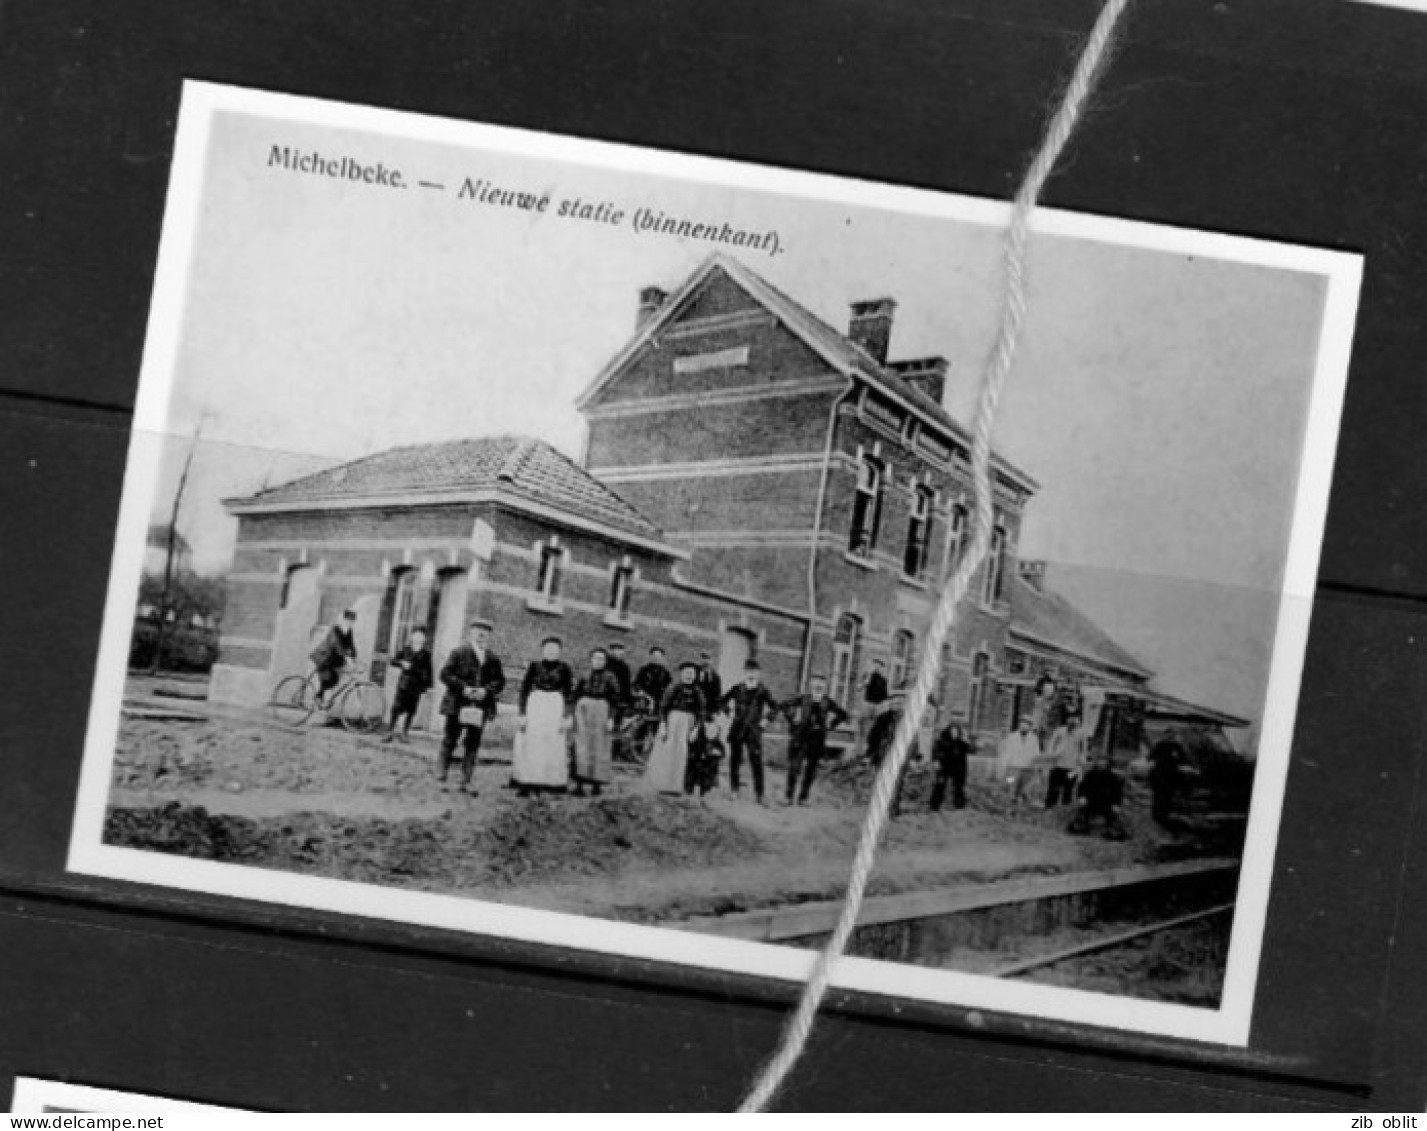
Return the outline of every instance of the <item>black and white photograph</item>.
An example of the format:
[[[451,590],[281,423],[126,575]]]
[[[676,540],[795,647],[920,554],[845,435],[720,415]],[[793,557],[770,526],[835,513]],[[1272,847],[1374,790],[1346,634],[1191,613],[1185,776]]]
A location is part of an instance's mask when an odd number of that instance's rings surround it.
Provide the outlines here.
[[[69,867],[79,873],[797,981],[833,929],[876,770],[889,752],[940,593],[971,537],[973,419],[1000,312],[1006,203],[191,82],[185,87],[113,559]],[[1128,220],[1038,209],[1027,251],[1028,316],[993,432],[991,546],[956,617],[838,984],[847,989],[1229,1045],[1246,1045],[1358,294],[1359,256]]]

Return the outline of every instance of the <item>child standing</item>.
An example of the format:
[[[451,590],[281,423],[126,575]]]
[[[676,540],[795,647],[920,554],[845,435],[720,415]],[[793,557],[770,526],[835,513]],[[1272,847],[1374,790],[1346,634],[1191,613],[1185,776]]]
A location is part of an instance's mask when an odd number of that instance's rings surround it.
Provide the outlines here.
[[[423,628],[417,626],[410,634],[408,642],[397,654],[392,662],[400,671],[392,708],[388,732],[381,742],[388,744],[394,741],[409,743],[409,731],[422,697],[434,684],[432,657],[427,645],[427,634]],[[399,720],[403,725],[399,733],[397,728]]]

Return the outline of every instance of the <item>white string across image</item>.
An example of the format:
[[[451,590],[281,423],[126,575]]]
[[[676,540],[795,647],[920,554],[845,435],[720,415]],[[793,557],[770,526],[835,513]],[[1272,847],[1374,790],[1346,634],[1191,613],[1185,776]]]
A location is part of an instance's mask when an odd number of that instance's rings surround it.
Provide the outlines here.
[[[857,922],[898,782],[939,675],[941,651],[971,581],[988,552],[994,519],[989,468],[992,432],[1001,392],[1014,360],[1026,314],[1025,259],[1031,217],[1043,187],[1069,139],[1105,61],[1119,20],[1131,0],[1107,0],[1091,31],[1041,145],[1014,200],[1010,220],[1003,241],[1003,298],[997,342],[982,376],[975,420],[971,463],[975,506],[971,542],[942,591],[925,643],[922,659],[889,753],[875,778],[839,917],[830,938],[816,960],[773,1056],[766,1062],[738,1110],[742,1113],[764,1112],[802,1056],[838,960],[843,956]]]

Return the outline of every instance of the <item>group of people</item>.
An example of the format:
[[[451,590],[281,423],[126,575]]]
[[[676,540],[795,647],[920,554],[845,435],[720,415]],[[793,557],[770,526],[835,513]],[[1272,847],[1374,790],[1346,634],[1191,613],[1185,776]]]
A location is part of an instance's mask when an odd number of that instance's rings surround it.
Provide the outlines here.
[[[784,804],[807,805],[820,767],[829,758],[828,735],[849,720],[848,712],[829,695],[826,677],[814,674],[806,692],[781,700],[764,684],[758,661],[747,661],[741,682],[726,691],[707,651],[670,671],[662,646],[651,646],[648,661],[633,675],[621,642],[591,649],[580,676],[563,657],[563,641],[553,634],[542,641],[540,658],[528,665],[520,684],[511,784],[522,795],[548,791],[600,794],[612,779],[612,743],[623,719],[642,698],[657,730],[643,777],[649,788],[664,794],[704,796],[718,785],[725,758],[729,789],[739,795],[746,762],[755,801],[765,803],[764,731],[777,719],[787,720],[788,740]],[[1091,735],[1075,711],[1050,726],[1049,695],[1037,692],[1035,705],[1000,742],[997,767],[1016,807],[1025,805],[1036,780],[1045,777],[1044,808],[1073,807],[1069,831],[1122,839],[1126,834],[1120,814],[1125,784],[1106,756],[1091,751]],[[444,789],[461,748],[459,789],[474,795],[474,772],[486,724],[507,684],[501,660],[489,650],[492,623],[478,618],[436,674],[425,630],[417,627],[391,662],[400,671],[385,742],[405,742],[422,696],[439,680],[444,692],[438,711],[444,720],[436,773]],[[905,708],[905,691],[888,687],[883,663],[876,660],[863,686],[862,757],[878,768],[890,750]],[[964,808],[971,739],[955,720],[939,730],[932,743],[933,780],[927,807],[939,812],[949,796],[954,809]],[[1153,819],[1168,829],[1185,754],[1173,731],[1154,745],[1149,753]],[[349,610],[313,653],[322,693],[336,686],[343,666],[356,660],[351,630],[356,617]],[[909,765],[921,759],[915,738],[894,793],[892,816],[899,815]]]
[[[847,712],[828,695],[825,676],[813,675],[808,691],[780,701],[763,682],[761,667],[755,659],[745,662],[742,682],[726,691],[712,668],[689,660],[680,665],[678,678],[658,704],[658,732],[645,772],[645,778],[659,793],[705,795],[718,784],[722,759],[729,757],[728,784],[735,796],[741,792],[743,764],[747,761],[755,801],[765,803],[764,731],[777,717],[785,718],[790,729],[784,796],[785,804],[807,805],[818,768],[827,755],[827,736],[847,719]]]

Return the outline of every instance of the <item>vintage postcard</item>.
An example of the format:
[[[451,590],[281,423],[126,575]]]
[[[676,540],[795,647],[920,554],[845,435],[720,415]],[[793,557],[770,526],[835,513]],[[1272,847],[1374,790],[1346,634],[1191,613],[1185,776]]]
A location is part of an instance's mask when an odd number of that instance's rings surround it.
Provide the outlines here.
[[[942,583],[970,537],[970,419],[998,315],[1003,203],[192,83],[184,96],[92,705],[70,866],[84,873],[791,980],[802,978],[834,921],[875,767],[883,755]],[[1357,256],[1043,209],[1034,219],[1027,333],[995,430],[992,551],[961,610],[840,985],[863,991],[1205,1041],[1246,1044],[1360,277]]]

